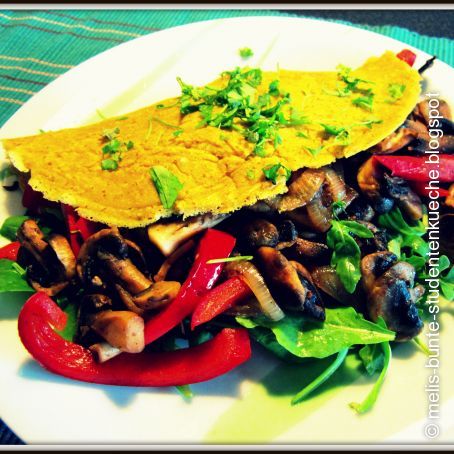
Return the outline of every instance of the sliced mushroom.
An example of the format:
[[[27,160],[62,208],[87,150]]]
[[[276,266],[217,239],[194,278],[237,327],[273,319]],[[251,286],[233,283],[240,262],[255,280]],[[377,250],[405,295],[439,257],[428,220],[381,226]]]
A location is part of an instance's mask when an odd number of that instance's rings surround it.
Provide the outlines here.
[[[418,195],[412,190],[404,179],[397,177],[393,177],[385,173],[383,181],[385,192],[391,197],[410,219],[414,220],[418,220],[422,218],[423,214],[422,202]]]
[[[396,339],[401,341],[410,339],[419,334],[423,327],[423,323],[419,316],[416,306],[416,298],[421,296],[425,292],[422,286],[413,287],[414,283],[415,271],[413,266],[405,262],[395,262],[394,254],[377,253],[364,257],[361,263],[364,287],[367,295],[367,311],[371,321],[377,321],[378,317],[382,317],[389,328],[397,333]]]
[[[355,220],[360,220],[370,222],[376,214],[370,204],[363,198],[359,197],[352,202],[346,209],[348,216]]]
[[[97,255],[101,262],[109,271],[114,280],[119,281],[131,294],[136,294],[149,288],[152,283],[150,279],[143,275],[139,270],[132,262],[129,258],[118,258],[114,255],[108,252],[102,250],[98,250]]]
[[[241,241],[248,250],[253,250],[263,246],[275,247],[279,241],[279,232],[275,225],[264,219],[256,219],[247,223],[241,236]]]
[[[403,148],[410,144],[418,135],[418,131],[415,128],[403,126],[393,133],[388,136],[376,145],[370,150],[372,153],[381,154],[390,154]],[[418,127],[420,126],[414,125],[412,125]]]
[[[330,266],[320,266],[312,269],[311,275],[314,283],[316,286],[335,300],[344,304],[351,306],[356,306],[356,297],[353,295],[347,292],[340,279],[338,274],[335,269]]]
[[[121,349],[112,346],[106,342],[100,342],[102,343],[97,343],[90,346],[89,349],[95,356],[100,364],[101,363],[105,362],[117,356],[122,353]]]
[[[144,333],[144,320],[138,315],[130,311],[115,311],[107,310],[99,313],[94,316],[91,327],[96,332],[106,340],[111,346],[119,349],[124,352],[133,353],[139,353],[145,348]]]
[[[75,275],[75,257],[66,238],[61,235],[53,234],[46,240],[43,233],[33,219],[27,219],[18,230],[17,237],[21,244],[20,262],[27,268],[27,276],[32,287],[37,291],[41,291],[53,297],[67,287],[70,281]]]
[[[285,257],[282,253],[270,247],[262,247],[257,250],[257,258],[260,269],[275,299],[285,308],[292,310],[301,311],[309,316],[318,320],[324,320],[325,316],[324,309],[314,297],[314,290],[309,284],[310,275],[299,269],[298,271]]]
[[[384,173],[384,169],[372,157],[363,163],[358,172],[357,177],[358,184],[361,191],[372,203],[375,210],[381,214],[390,211],[394,205],[394,200],[389,197],[384,197],[381,193],[381,183]]]
[[[325,244],[311,241],[302,238],[298,238],[291,242],[282,242],[277,245],[276,249],[281,250],[285,255],[298,260],[303,259],[307,259],[311,260],[320,259],[326,257],[329,249]]]
[[[230,215],[219,215],[206,214],[190,218],[183,221],[169,222],[161,222],[150,225],[147,230],[149,239],[153,244],[157,246],[164,256],[168,256],[173,252],[184,242],[203,230],[208,228],[213,227],[228,217]]]
[[[174,281],[160,281],[153,284],[147,289],[135,295],[133,299],[134,304],[144,311],[156,309],[161,307],[171,302],[177,295],[181,287],[181,283]]]
[[[170,255],[166,259],[162,264],[158,271],[154,277],[154,281],[156,282],[165,280],[169,271],[174,264],[180,259],[194,249],[195,243],[192,239],[183,244]]]
[[[306,169],[295,172],[295,173],[288,187],[288,192],[282,196],[277,209],[281,212],[291,211],[295,209],[303,206],[313,199],[314,196],[321,187],[325,179],[325,174],[322,170],[316,169]]]

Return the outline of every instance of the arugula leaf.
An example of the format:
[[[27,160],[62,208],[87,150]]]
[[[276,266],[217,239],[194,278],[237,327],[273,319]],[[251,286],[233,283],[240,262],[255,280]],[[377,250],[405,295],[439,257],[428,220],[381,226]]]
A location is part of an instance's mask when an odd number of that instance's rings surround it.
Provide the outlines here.
[[[354,402],[350,403],[350,407],[360,414],[366,413],[371,410],[375,403],[386,376],[388,370],[392,355],[391,347],[389,342],[383,342],[380,346],[382,347],[383,353],[383,367],[379,377],[373,387],[371,391],[362,403],[358,403]]]
[[[16,262],[6,259],[0,259],[0,293],[15,292],[21,292],[34,293],[35,291],[30,287],[25,278],[25,270],[20,267]]]
[[[383,368],[384,364],[384,356],[383,349],[381,344],[369,344],[360,349],[358,353],[368,374],[372,375]]]
[[[395,339],[395,333],[379,325],[366,320],[351,307],[334,308],[326,308],[326,319],[323,323],[303,318],[297,315],[287,314],[285,318],[277,322],[271,321],[263,317],[252,319],[236,317],[237,323],[249,329],[260,327],[269,328],[274,334],[278,343],[293,355],[304,358],[312,357],[323,358],[334,354],[345,348],[358,344],[373,344]]]
[[[331,264],[335,269],[346,290],[350,293],[354,292],[357,284],[361,278],[360,266],[361,254],[360,248],[355,240],[351,235],[351,233],[361,238],[373,238],[373,233],[367,227],[355,221],[349,221],[331,220],[332,226],[327,235],[327,246],[334,251],[331,258]]]
[[[286,181],[288,181],[291,175],[291,170],[286,167],[280,163],[277,163],[277,164],[266,167],[262,169],[263,172],[266,178],[267,179],[273,182],[273,184],[277,184],[277,181],[278,177],[283,176],[285,177]]]
[[[28,216],[22,215],[17,216],[11,216],[6,219],[3,223],[0,229],[0,234],[11,241],[16,241],[16,237],[18,229],[19,229],[23,222],[31,218]]]
[[[292,398],[291,404],[294,405],[300,402],[306,398],[310,394],[328,380],[341,365],[344,361],[348,353],[348,348],[344,348],[338,352],[337,356],[333,363],[329,365],[327,369],[326,369],[317,377]]]
[[[179,193],[183,187],[183,185],[175,175],[163,166],[155,166],[150,169],[150,176],[155,186],[163,206],[167,209],[172,208],[177,198]]]
[[[280,83],[279,80],[274,80],[269,84],[269,88],[268,93],[272,96],[277,97],[280,95],[279,84]]]

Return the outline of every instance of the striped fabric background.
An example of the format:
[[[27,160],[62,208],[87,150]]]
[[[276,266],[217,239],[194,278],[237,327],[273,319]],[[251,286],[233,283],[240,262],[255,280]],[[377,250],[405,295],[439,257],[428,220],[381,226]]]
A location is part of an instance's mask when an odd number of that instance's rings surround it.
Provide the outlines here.
[[[251,15],[280,15],[295,16],[291,11],[287,13],[265,10],[50,10],[46,11],[28,10],[0,10],[0,126],[28,99],[57,77],[81,62],[105,50],[128,40],[174,26],[209,19]],[[454,66],[454,41],[446,38],[428,37],[396,26],[369,26],[365,25],[361,27],[387,35],[420,48],[431,54],[435,54],[442,60]]]
[[[101,52],[128,40],[174,26],[198,21],[230,17],[260,15],[302,16],[296,13],[265,10],[49,10],[45,11],[31,10],[0,10],[0,128],[11,115],[32,96],[56,78],[81,62]],[[454,67],[454,40],[425,36],[399,27],[387,25],[380,26],[362,25],[360,27],[386,35],[412,45],[436,56]],[[22,444],[20,440],[0,421],[0,444]],[[348,24],[347,21],[336,21]]]

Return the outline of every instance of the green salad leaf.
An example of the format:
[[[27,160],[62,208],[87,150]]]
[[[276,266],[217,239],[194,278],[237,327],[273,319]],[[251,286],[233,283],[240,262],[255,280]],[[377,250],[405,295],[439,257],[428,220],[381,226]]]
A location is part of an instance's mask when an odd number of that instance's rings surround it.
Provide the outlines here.
[[[6,259],[0,259],[0,293],[15,292],[25,292],[34,293],[34,290],[30,287],[25,278],[25,270],[13,261]]]
[[[21,215],[16,216],[11,216],[6,219],[3,223],[0,229],[0,234],[11,241],[16,241],[16,235],[19,228],[25,220],[31,219],[29,216]]]
[[[60,308],[66,313],[67,317],[67,322],[65,327],[63,330],[57,331],[64,339],[69,341],[73,341],[76,334],[77,333],[78,323],[77,317],[78,313],[78,304],[72,300],[65,296],[57,296],[55,299]]]
[[[354,292],[357,284],[361,278],[360,264],[361,258],[361,251],[357,243],[352,235],[362,238],[372,238],[373,234],[367,227],[355,221],[348,221],[335,219],[331,221],[332,226],[327,235],[327,246],[334,251],[331,258],[331,264],[336,270],[346,290],[350,293]]]
[[[326,308],[326,319],[323,323],[306,319],[300,316],[287,314],[281,321],[274,322],[263,317],[252,319],[237,317],[236,319],[239,324],[249,329],[260,327],[268,328],[272,331],[278,343],[293,355],[304,358],[312,357],[317,358],[325,358],[353,345],[373,344],[393,340],[395,337],[395,333],[379,325],[366,320],[351,307],[343,307],[334,309]]]

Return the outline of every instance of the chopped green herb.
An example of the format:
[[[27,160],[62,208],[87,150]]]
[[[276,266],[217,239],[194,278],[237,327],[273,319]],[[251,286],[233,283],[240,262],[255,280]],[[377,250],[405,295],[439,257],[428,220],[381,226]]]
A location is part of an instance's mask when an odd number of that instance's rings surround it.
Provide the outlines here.
[[[249,58],[253,56],[254,54],[252,50],[248,47],[246,47],[239,49],[239,55],[243,58]]]
[[[344,127],[340,127],[323,124],[320,125],[324,127],[324,128],[327,133],[331,135],[335,136],[335,141],[345,146],[349,144],[351,142],[349,129],[348,129]]]
[[[180,129],[180,127],[169,123],[157,117],[152,117],[151,120],[159,123],[165,126],[175,129]]]
[[[117,127],[113,129],[108,129],[104,130],[102,135],[106,140],[111,141],[117,138],[120,132],[120,129]]]
[[[40,129],[38,130],[40,134],[42,134],[46,133],[46,131],[42,129]]]
[[[282,143],[282,138],[279,132],[280,128],[307,123],[307,119],[294,109],[286,117],[283,107],[290,104],[290,94],[281,94],[277,81],[270,83],[270,89],[277,101],[271,106],[271,96],[269,92],[258,96],[257,88],[262,81],[262,72],[259,68],[251,69],[245,69],[237,68],[232,71],[227,71],[221,74],[227,80],[225,86],[219,89],[207,86],[200,88],[184,83],[181,79],[176,78],[181,87],[180,110],[183,115],[198,111],[202,119],[197,127],[210,126],[223,129],[237,130],[242,133],[247,141],[254,144],[254,153],[259,156],[266,156],[265,145],[270,143],[277,147]]]
[[[338,65],[337,70],[338,68],[338,77],[341,81],[345,83],[345,87],[339,90],[340,96],[347,96],[353,92],[361,91],[358,87],[359,84],[362,83],[370,84],[371,82],[362,79],[356,78],[351,78],[351,73],[352,69],[343,65]]]
[[[152,118],[150,117],[148,121],[148,125],[147,132],[145,136],[145,140],[146,142],[149,138],[152,131],[153,124],[152,122]]]
[[[178,129],[180,130],[177,130],[172,133],[173,135],[173,136],[177,137],[179,136],[184,132],[183,129]]]
[[[302,131],[297,131],[296,136],[302,138],[308,138],[308,137],[307,133],[306,133]]]
[[[210,264],[214,264],[230,262],[247,260],[245,261],[252,260],[254,256],[234,256],[232,257],[213,259],[209,260],[205,263]]]
[[[370,120],[362,121],[364,122],[355,123],[351,126],[364,126],[370,129],[374,124],[379,124],[383,123],[383,120],[371,119]]]
[[[247,173],[246,174],[247,178],[251,180],[253,180],[255,177],[255,170],[253,169],[248,169]]]
[[[277,97],[280,95],[279,84],[280,83],[279,80],[274,80],[269,84],[269,88],[268,93],[272,96]]]
[[[391,98],[391,100],[386,100],[387,103],[394,103],[402,97],[405,91],[406,87],[407,86],[403,84],[399,84],[393,83],[388,85],[388,92]]]
[[[117,121],[123,121],[129,118],[128,116],[124,116],[117,118]]]
[[[280,176],[284,176],[287,182],[291,175],[291,173],[290,169],[289,169],[280,163],[277,163],[277,164],[266,167],[262,169],[263,172],[266,178],[267,179],[273,182],[273,184],[277,184],[277,180]]]
[[[373,105],[374,95],[371,91],[370,93],[364,96],[361,96],[352,100],[352,104],[356,105],[360,107],[369,111],[372,111]]]
[[[179,193],[183,187],[183,184],[179,181],[178,177],[163,166],[155,166],[150,169],[150,175],[151,179],[154,184],[164,208],[169,209],[174,205]]]
[[[114,171],[118,169],[118,161],[114,159],[105,159],[101,161],[101,169],[104,170],[110,171]]]
[[[316,156],[324,149],[324,145],[320,145],[320,146],[315,148],[305,147],[305,148],[311,155],[315,157]]]

